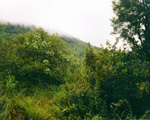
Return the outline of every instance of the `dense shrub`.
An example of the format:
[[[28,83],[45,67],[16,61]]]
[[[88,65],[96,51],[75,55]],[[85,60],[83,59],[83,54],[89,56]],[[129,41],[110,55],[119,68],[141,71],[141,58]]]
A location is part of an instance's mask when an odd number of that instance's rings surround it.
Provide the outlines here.
[[[1,53],[0,60],[0,73],[3,74],[9,73],[15,76],[16,80],[23,82],[30,82],[34,84],[36,84],[40,82],[45,83],[45,82],[54,84],[58,84],[63,83],[63,77],[66,73],[67,68],[69,61],[68,54],[65,48],[64,44],[60,39],[58,35],[48,35],[44,30],[40,28],[41,29],[37,29],[35,33],[28,33],[23,35],[21,34],[12,36],[10,41],[4,40],[0,41],[0,55]]]
[[[107,110],[111,110],[110,106],[112,103],[116,103],[121,100],[126,100],[131,107],[133,112],[133,115],[140,116],[144,114],[146,110],[150,109],[149,103],[150,99],[149,95],[150,91],[149,84],[150,83],[149,78],[150,77],[149,70],[150,67],[149,62],[144,61],[137,58],[134,52],[135,51],[116,50],[115,44],[114,46],[109,46],[109,48],[102,49],[96,52],[95,52],[91,46],[87,49],[86,58],[85,60],[88,71],[88,79],[89,83],[99,91],[100,97],[104,100],[106,100],[107,105],[109,109]],[[111,116],[112,112],[110,115]]]
[[[107,117],[106,112],[106,110],[105,101],[104,101],[100,98],[97,95],[93,89],[91,89],[90,84],[88,84],[83,81],[79,83],[77,83],[65,84],[61,86],[60,92],[56,93],[53,98],[53,101],[55,101],[55,104],[59,106],[60,110],[59,112],[58,112],[61,119],[84,119],[88,118],[92,119],[92,117],[98,114],[103,117]]]

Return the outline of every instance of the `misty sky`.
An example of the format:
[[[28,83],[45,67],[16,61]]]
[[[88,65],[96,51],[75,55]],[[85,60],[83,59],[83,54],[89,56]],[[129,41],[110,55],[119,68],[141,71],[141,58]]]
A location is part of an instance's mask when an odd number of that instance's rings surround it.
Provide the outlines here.
[[[111,0],[0,0],[0,21],[4,21],[16,23],[26,23],[48,28],[54,30],[59,33],[60,31],[67,34],[71,35],[82,40],[86,42],[90,42],[93,45],[99,46],[101,44],[105,44],[107,39],[113,42],[114,42],[115,38],[116,37],[109,35],[112,30],[110,19],[113,17],[113,13],[112,9]]]

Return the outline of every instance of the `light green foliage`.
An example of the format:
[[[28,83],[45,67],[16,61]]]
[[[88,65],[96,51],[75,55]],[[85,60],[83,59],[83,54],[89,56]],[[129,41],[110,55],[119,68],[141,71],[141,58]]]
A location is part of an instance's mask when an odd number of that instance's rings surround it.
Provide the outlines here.
[[[7,66],[12,66],[7,68],[3,70],[5,71],[9,71],[15,76],[18,81],[29,81],[36,84],[40,81],[45,82],[55,83],[59,82],[63,82],[63,74],[65,74],[67,67],[68,60],[67,55],[68,54],[63,43],[60,39],[58,35],[48,35],[44,30],[40,28],[41,29],[37,29],[35,33],[29,33],[22,35],[14,35],[12,36],[10,41],[9,42],[5,40],[1,41],[1,59],[3,63],[0,67],[3,68],[7,63]],[[6,48],[8,47],[9,49]]]
[[[10,40],[10,37],[14,34],[23,34],[29,32],[35,32],[34,27],[30,26],[26,26],[17,24],[9,24],[11,23],[4,24],[0,23],[0,40],[4,39],[9,40]],[[65,36],[60,36],[61,40],[62,40],[66,43],[67,49],[71,49],[69,51],[75,56],[79,58],[83,58],[85,54],[85,50],[88,45],[88,44],[81,41],[77,39]],[[47,51],[47,54],[52,54],[54,53],[49,53],[49,51]],[[25,43],[28,44],[28,42]],[[43,45],[45,44],[43,43],[42,43]],[[34,47],[36,47],[35,45]]]
[[[85,54],[86,47],[88,47],[88,44],[81,41],[75,38],[73,38],[65,36],[61,36],[60,38],[65,42],[67,43],[67,45],[68,49],[72,50],[74,56],[80,58],[80,59],[84,58]]]
[[[0,119],[5,119],[10,116],[11,116],[11,113],[14,107],[14,103],[13,102],[14,98],[16,95],[16,87],[17,83],[14,76],[9,75],[7,76],[6,77],[4,81],[0,81]]]
[[[143,116],[141,116],[140,120],[146,119],[150,119],[150,110],[147,110]]]
[[[5,25],[4,24],[0,24],[0,32],[3,32],[4,30]]]
[[[34,92],[34,94],[32,94],[32,96],[27,96],[27,92],[29,95],[29,90],[26,91],[26,90],[21,89],[21,91],[14,91],[17,88],[10,89],[13,91],[8,91],[7,90],[8,88],[14,86],[13,82],[11,85],[10,83],[4,91],[4,88],[2,90],[2,86],[5,87],[6,86],[1,84],[0,99],[0,119],[5,120],[5,119],[9,120],[13,120],[36,119],[40,119],[49,120],[53,119],[57,120],[59,118],[55,115],[56,110],[55,107],[51,106],[49,103],[49,97],[46,96],[46,94],[50,96],[51,92],[47,93],[46,90],[39,89],[39,86],[37,89],[34,85],[34,89],[32,89],[32,92]],[[6,93],[3,92],[6,91],[7,91]],[[48,89],[51,90],[52,92],[52,89]],[[9,94],[12,93],[14,94]],[[31,90],[30,93],[31,94]]]

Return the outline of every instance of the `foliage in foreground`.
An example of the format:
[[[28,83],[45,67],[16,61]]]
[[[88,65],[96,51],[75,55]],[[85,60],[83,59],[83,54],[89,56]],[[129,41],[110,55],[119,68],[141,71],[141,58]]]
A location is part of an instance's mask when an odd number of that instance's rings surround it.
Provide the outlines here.
[[[104,100],[105,100],[107,107],[108,105],[109,116],[110,116],[117,119],[124,119],[128,116],[129,116],[133,115],[138,117],[138,118],[145,113],[145,111],[149,110],[150,108],[150,103],[149,105],[150,97],[150,89],[149,84],[150,86],[150,79],[149,81],[150,76],[149,71],[150,66],[149,62],[143,61],[137,58],[136,54],[132,51],[128,52],[123,50],[116,50],[115,44],[114,46],[109,46],[109,49],[107,48],[104,49],[96,52],[94,52],[93,48],[89,47],[87,50],[86,55],[86,64],[88,71],[87,73],[88,77],[87,81],[93,86],[93,88],[97,89],[99,96]]]
[[[14,35],[11,36],[9,41],[4,39],[0,41],[0,119],[5,120],[52,120],[50,119],[59,120],[70,120],[85,119],[94,120],[101,119],[99,120],[110,119],[150,119],[150,79],[149,81],[150,75],[149,73],[150,65],[148,61],[143,59],[137,55],[136,51],[129,51],[118,49],[117,51],[116,46],[117,42],[112,46],[108,43],[108,47],[95,50],[90,44],[86,50],[84,61],[74,57],[69,52],[64,43],[57,34],[50,35],[40,28],[33,32],[29,32],[24,34]]]

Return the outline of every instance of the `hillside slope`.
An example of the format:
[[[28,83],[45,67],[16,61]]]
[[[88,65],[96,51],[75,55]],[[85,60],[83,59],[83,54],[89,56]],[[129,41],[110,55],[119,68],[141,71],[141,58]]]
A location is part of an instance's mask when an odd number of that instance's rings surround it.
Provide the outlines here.
[[[23,34],[28,32],[32,32],[34,30],[33,27],[29,26],[26,26],[17,24],[13,24],[9,23],[5,24],[0,23],[0,40],[4,39],[9,40],[10,40],[10,36],[12,36],[14,34]],[[88,44],[82,41],[75,38],[73,38],[66,36],[60,36],[60,37],[63,41],[67,43],[66,46],[67,44],[67,48],[71,49],[72,52],[74,56],[78,57],[79,58],[83,58],[85,54],[86,46],[87,48]]]
[[[72,50],[74,55],[75,56],[79,58],[80,58],[84,57],[86,48],[88,47],[88,44],[82,41],[75,38],[73,38],[65,36],[61,36],[60,38],[65,42],[67,43],[68,48]]]

